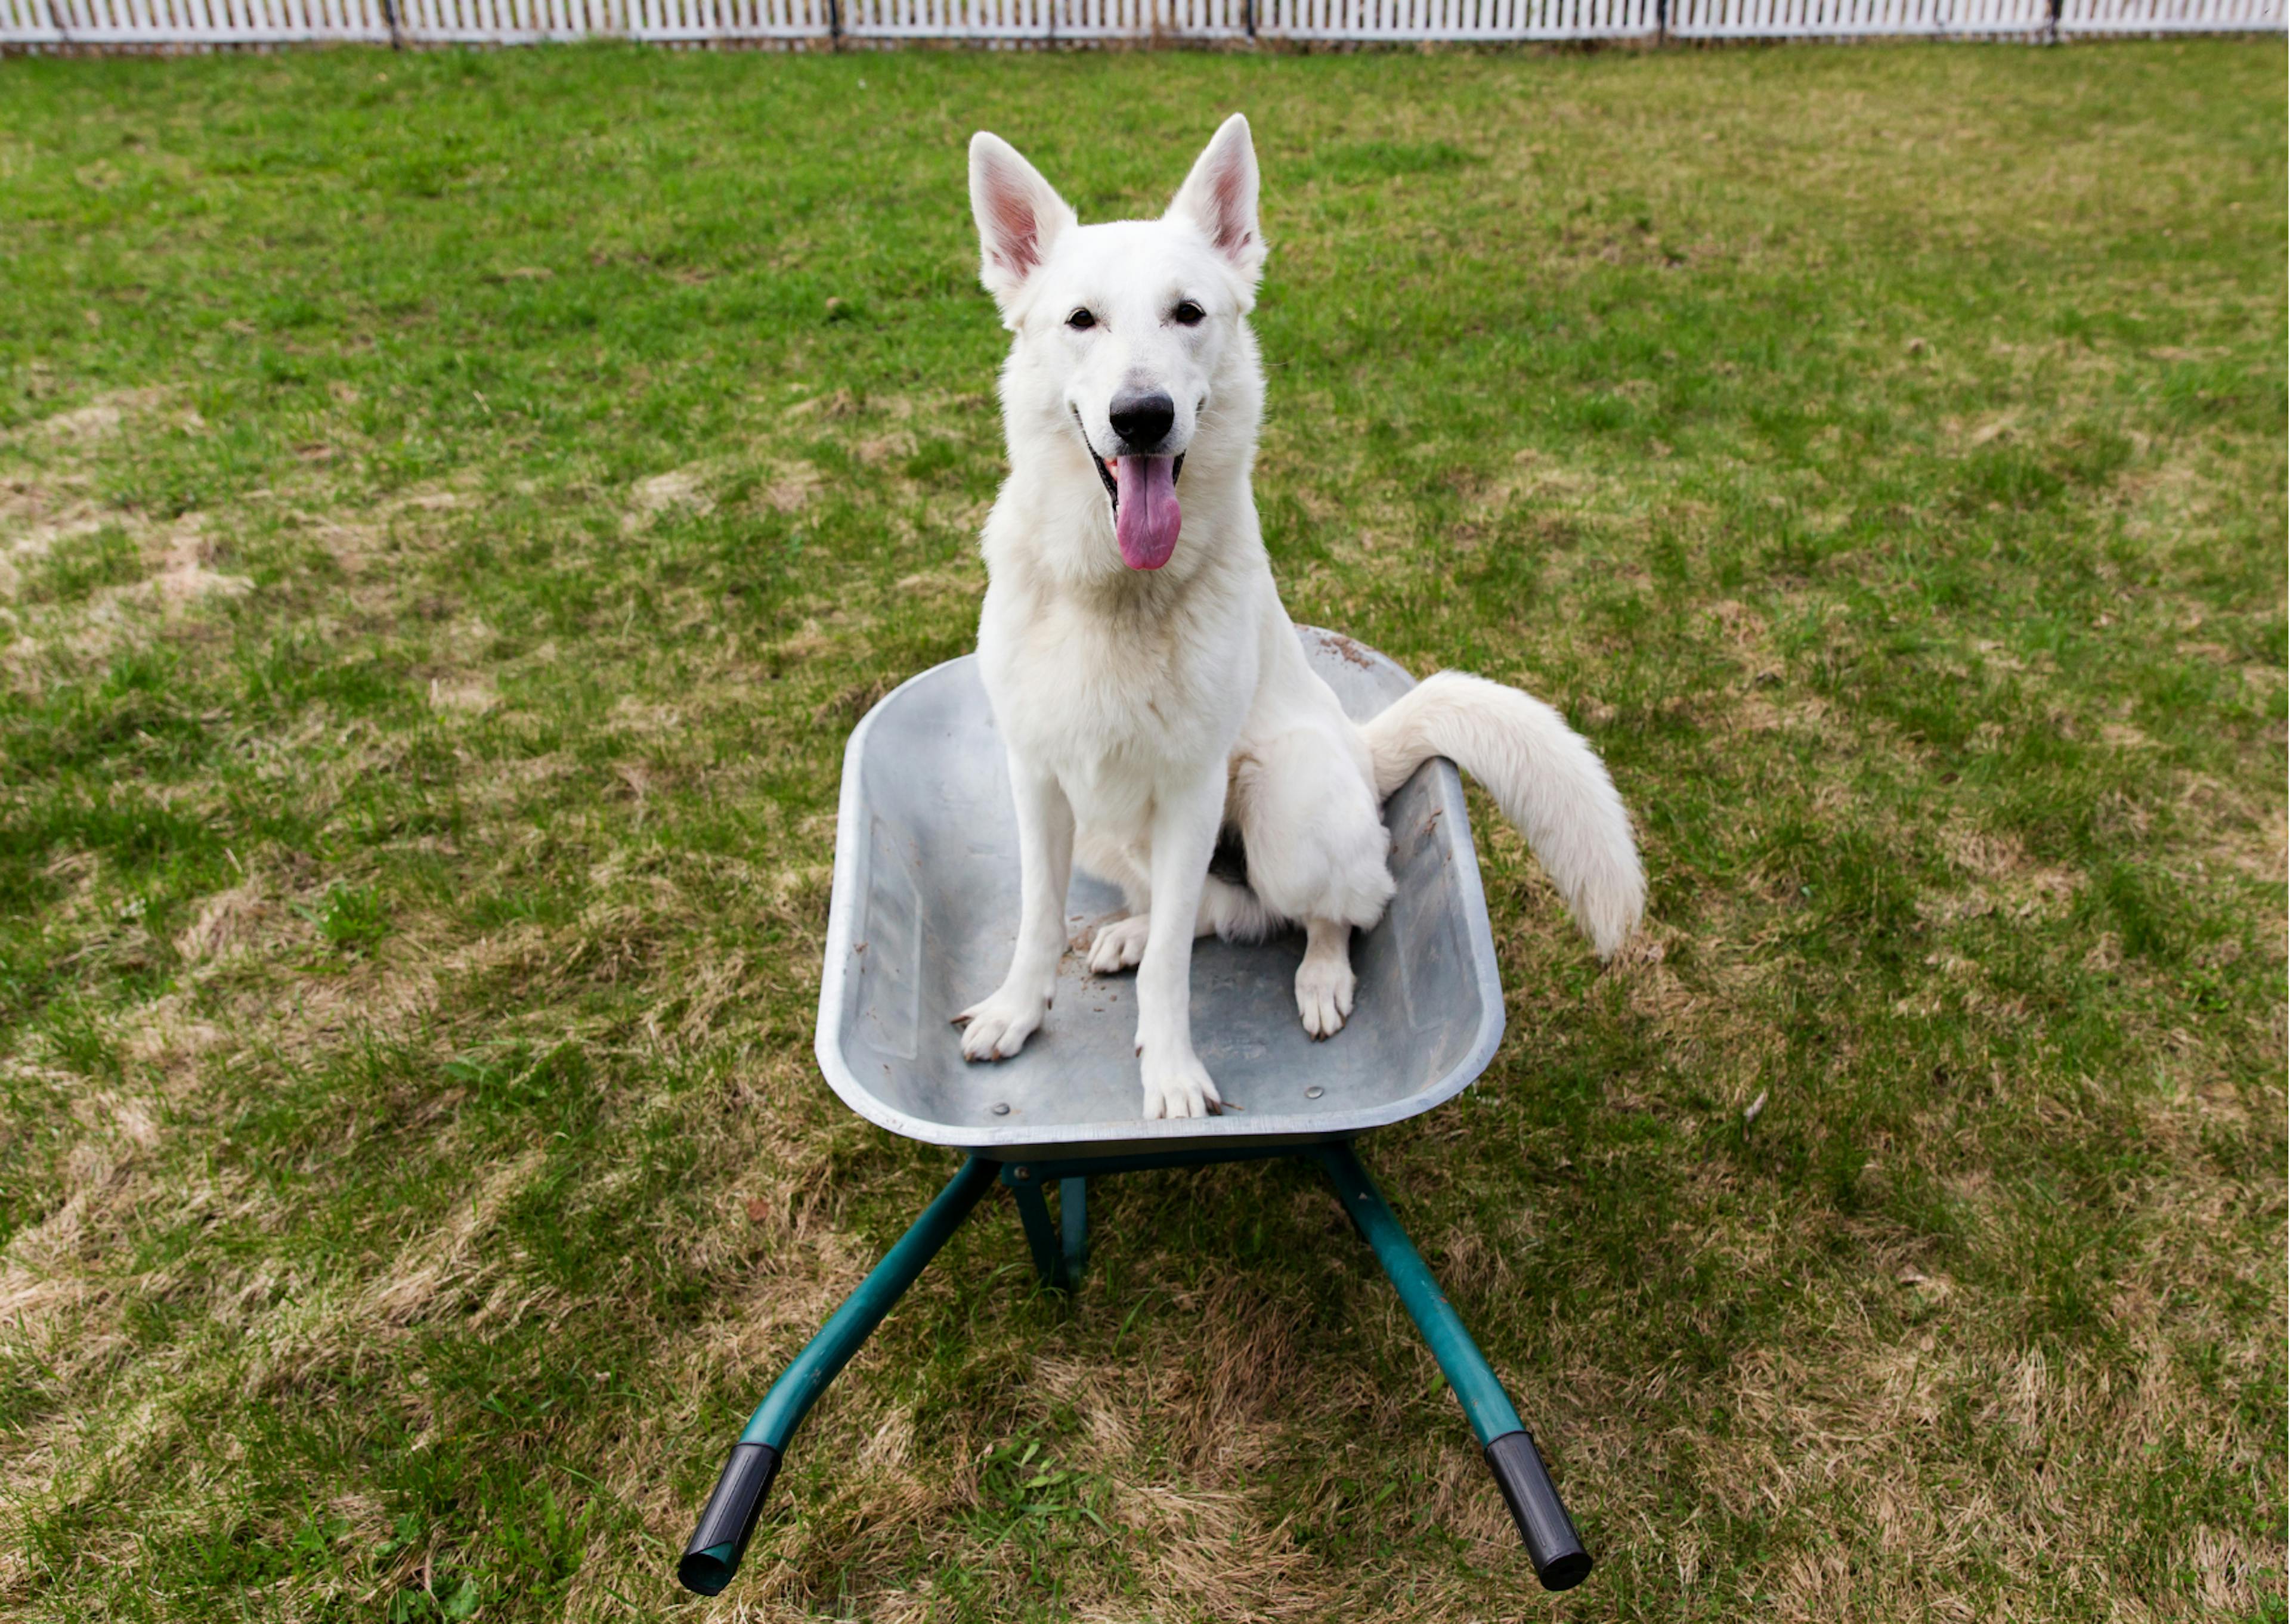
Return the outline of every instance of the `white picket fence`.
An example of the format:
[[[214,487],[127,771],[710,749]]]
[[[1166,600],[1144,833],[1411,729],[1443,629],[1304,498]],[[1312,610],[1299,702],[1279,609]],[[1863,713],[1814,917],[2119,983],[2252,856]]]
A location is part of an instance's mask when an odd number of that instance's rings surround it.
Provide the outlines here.
[[[2150,35],[2201,32],[2280,31],[2285,28],[2284,0],[2063,0],[2060,28],[2062,35]]]
[[[971,40],[1029,43],[1127,41],[1218,41],[1246,38],[1249,22],[1246,0],[843,0],[833,15],[820,0],[822,19],[834,26],[826,31],[853,41]]]
[[[661,43],[761,43],[828,40],[835,31],[830,0],[0,0],[0,46],[193,48],[342,42],[426,45],[526,44],[607,36]]]
[[[2041,35],[2050,24],[2048,0],[1677,0],[1677,12],[1669,28],[1673,36],[1689,39],[1746,39],[1780,37],[1886,37]]]
[[[1628,41],[1878,37],[2046,37],[2285,30],[2286,0],[0,0],[0,50],[192,49],[345,42],[413,45],[503,44],[605,37],[664,44],[830,45],[957,40],[1006,44],[1104,43]]]

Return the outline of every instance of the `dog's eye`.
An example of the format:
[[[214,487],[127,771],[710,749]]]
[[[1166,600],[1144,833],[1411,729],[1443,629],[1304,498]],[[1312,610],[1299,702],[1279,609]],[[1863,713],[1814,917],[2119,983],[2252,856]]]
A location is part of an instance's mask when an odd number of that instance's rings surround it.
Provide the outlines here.
[[[1074,310],[1067,319],[1066,324],[1070,328],[1077,331],[1089,329],[1096,325],[1096,319],[1093,313],[1085,308]]]
[[[1197,303],[1189,300],[1179,302],[1172,313],[1173,319],[1180,324],[1189,326],[1198,324],[1205,317],[1205,310]]]

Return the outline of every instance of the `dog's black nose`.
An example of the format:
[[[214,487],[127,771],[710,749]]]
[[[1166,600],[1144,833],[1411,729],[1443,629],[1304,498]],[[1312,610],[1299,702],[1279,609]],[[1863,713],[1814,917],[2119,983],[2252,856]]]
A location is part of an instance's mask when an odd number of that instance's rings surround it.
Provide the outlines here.
[[[1125,450],[1144,455],[1152,452],[1165,440],[1175,420],[1174,403],[1165,392],[1132,392],[1117,396],[1111,404],[1108,418],[1114,431],[1123,440]]]

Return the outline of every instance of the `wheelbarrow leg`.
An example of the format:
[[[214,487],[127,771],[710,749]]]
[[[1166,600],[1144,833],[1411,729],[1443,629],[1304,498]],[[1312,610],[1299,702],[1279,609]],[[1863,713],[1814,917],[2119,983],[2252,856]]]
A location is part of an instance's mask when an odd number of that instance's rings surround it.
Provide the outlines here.
[[[1085,1265],[1087,1252],[1086,1177],[1069,1177],[1061,1180],[1061,1220],[1065,1271],[1071,1286],[1077,1287]]]
[[[1589,1574],[1592,1564],[1533,1444],[1493,1372],[1347,1141],[1317,1147],[1312,1153],[1328,1175],[1345,1209],[1372,1249],[1433,1354],[1466,1413],[1523,1538],[1539,1580],[1549,1591],[1570,1588]]]
[[[770,1390],[733,1447],[677,1568],[678,1581],[692,1591],[712,1596],[725,1588],[740,1566],[783,1451],[809,1409],[963,1221],[994,1180],[994,1163],[973,1156],[797,1356]]]
[[[1040,1281],[1046,1289],[1069,1292],[1077,1288],[1086,1255],[1085,1177],[1069,1177],[1060,1180],[1060,1212],[1053,1224],[1044,1190],[1045,1182],[1029,1164],[1005,1165],[1000,1180],[1011,1190]]]

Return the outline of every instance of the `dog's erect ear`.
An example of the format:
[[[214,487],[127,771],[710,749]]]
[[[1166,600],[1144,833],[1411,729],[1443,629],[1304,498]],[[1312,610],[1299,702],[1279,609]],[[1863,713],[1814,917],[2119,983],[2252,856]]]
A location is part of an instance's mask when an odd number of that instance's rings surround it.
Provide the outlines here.
[[[971,199],[981,244],[981,282],[1006,311],[1030,276],[1043,264],[1058,234],[1077,223],[1074,212],[1021,155],[997,136],[981,131],[973,136],[969,151]]]
[[[1224,122],[1196,163],[1168,211],[1168,218],[1194,224],[1220,252],[1253,287],[1266,254],[1258,219],[1259,174],[1247,120],[1237,113]]]

